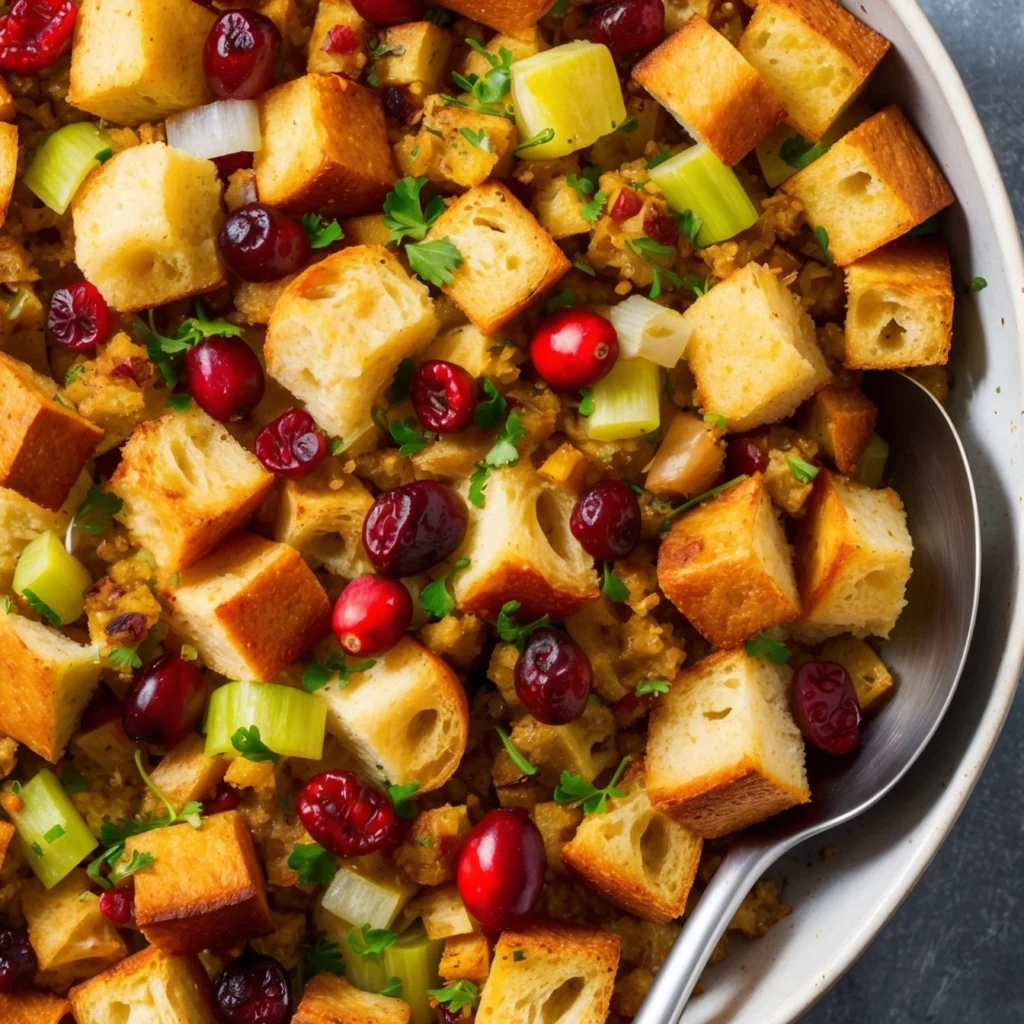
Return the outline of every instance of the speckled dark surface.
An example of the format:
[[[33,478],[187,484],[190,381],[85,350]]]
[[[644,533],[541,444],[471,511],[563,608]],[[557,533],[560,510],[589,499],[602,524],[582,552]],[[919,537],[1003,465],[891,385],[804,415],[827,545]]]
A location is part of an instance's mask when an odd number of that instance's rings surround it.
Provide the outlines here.
[[[850,972],[800,1022],[805,1024],[1024,1024],[1024,693],[1022,689],[985,772],[953,832],[910,897]],[[1024,229],[1024,0],[919,0],[948,48],[975,103],[1005,177],[1019,227]]]

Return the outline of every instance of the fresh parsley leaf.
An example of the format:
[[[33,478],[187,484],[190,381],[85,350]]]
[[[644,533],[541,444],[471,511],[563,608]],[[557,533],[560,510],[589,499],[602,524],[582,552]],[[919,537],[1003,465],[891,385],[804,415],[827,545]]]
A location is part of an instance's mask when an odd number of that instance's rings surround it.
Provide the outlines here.
[[[554,18],[563,18],[567,12],[569,0],[556,0],[546,15]]]
[[[554,800],[559,803],[570,805],[579,804],[585,814],[606,812],[608,798],[622,798],[623,791],[616,787],[630,758],[626,757],[622,759],[608,785],[600,789],[580,776],[563,770],[560,777],[560,781],[554,792]]]
[[[122,668],[137,669],[142,667],[142,661],[137,652],[137,647],[113,647],[108,656],[109,663]]]
[[[745,649],[748,656],[756,658],[766,658],[778,664],[785,664],[791,656],[791,650],[781,641],[760,634],[745,642]]]
[[[85,371],[86,367],[86,363],[79,363],[70,367],[65,376],[63,386],[68,389]]]
[[[389,431],[392,438],[399,446],[399,455],[404,457],[413,455],[421,451],[429,445],[429,441],[426,436],[413,428],[408,422],[399,420],[390,424]]]
[[[145,335],[145,343],[150,360],[157,366],[171,388],[178,383],[178,375],[174,367],[175,359],[208,337],[236,337],[241,335],[241,328],[228,322],[208,320],[202,301],[196,299],[196,316],[185,319],[172,336],[161,335],[156,329],[154,321],[154,310],[150,309],[148,315],[149,329]]]
[[[457,1014],[463,1007],[468,1005],[474,1012],[478,1004],[479,994],[477,986],[472,982],[465,980],[458,980],[439,989],[427,990],[427,994],[435,999],[440,1004],[445,1007],[453,1014]]]
[[[717,430],[722,431],[726,429],[727,422],[725,417],[721,414],[712,412],[708,412],[703,415],[703,421]]]
[[[406,244],[404,248],[412,270],[420,277],[438,287],[451,283],[454,279],[451,271],[462,265],[463,257],[449,237],[412,244]]]
[[[648,160],[646,166],[648,170],[652,169],[658,166],[668,160],[674,155],[671,149],[664,149]]]
[[[139,871],[152,866],[155,862],[152,854],[135,850],[132,854],[130,860],[126,865],[114,864],[107,879],[113,885],[121,880],[134,874]]]
[[[90,787],[89,781],[83,776],[79,770],[72,765],[70,765],[64,768],[60,776],[60,782],[62,787],[68,795],[88,791]]]
[[[62,623],[60,616],[44,602],[30,589],[27,588],[22,591],[21,595],[28,605],[37,613],[49,621],[52,626],[59,627]]]
[[[388,55],[401,56],[405,54],[405,47],[401,45],[389,46],[377,38],[367,36],[367,49],[370,56],[374,61]]]
[[[600,192],[595,195],[593,200],[582,205],[579,212],[583,219],[588,222],[593,222],[599,219],[606,203],[608,198],[608,194]]]
[[[31,842],[30,847],[37,857],[41,858],[45,855],[42,847],[38,842]]]
[[[629,588],[621,579],[612,574],[613,563],[609,561],[604,561],[602,593],[612,602],[621,603],[628,601],[630,594]]]
[[[319,884],[330,885],[338,869],[337,861],[333,855],[317,842],[308,844],[296,844],[289,855],[287,865],[297,872],[299,884]]]
[[[93,536],[98,536],[110,530],[113,524],[113,517],[121,510],[123,503],[121,499],[96,487],[90,487],[83,502],[76,512],[72,522],[74,526]]]
[[[361,929],[352,928],[347,935],[347,940],[352,950],[365,961],[380,964],[382,953],[397,941],[397,933],[388,929],[375,929],[368,923],[364,923]]]
[[[494,151],[489,138],[485,129],[481,127],[475,134],[471,128],[464,127],[460,129],[460,133],[473,147],[485,152],[490,153]]]
[[[383,208],[383,222],[390,232],[388,243],[399,242],[407,236],[420,240],[424,239],[429,229],[445,209],[444,200],[438,195],[429,201],[425,211],[421,207],[420,194],[428,179],[424,177],[406,177],[399,180],[392,191],[385,197]]]
[[[393,406],[405,401],[410,398],[412,382],[416,371],[416,365],[410,358],[405,358],[400,361],[386,393],[389,403]]]
[[[641,681],[635,689],[635,696],[640,697],[652,694],[663,694],[668,692],[669,688],[669,684],[666,680],[656,679],[647,679]]]
[[[569,174],[567,178],[567,185],[574,189],[579,200],[583,202],[595,192],[599,178],[603,170],[599,165],[591,165],[584,168],[579,175]]]
[[[307,213],[301,218],[301,225],[310,240],[311,248],[315,250],[324,248],[344,238],[344,232],[337,220],[327,221],[319,214]]]
[[[486,500],[485,490],[490,469],[485,463],[477,462],[474,471],[471,475],[467,495],[469,501],[477,508],[484,508]]]
[[[908,237],[928,236],[937,233],[939,226],[938,218],[933,216],[929,218],[916,227],[907,232]]]
[[[402,981],[398,976],[391,976],[380,991],[380,995],[392,998],[400,998],[403,990]]]
[[[589,262],[582,257],[577,257],[573,262],[573,266],[578,270],[592,277],[596,277],[596,272]]]
[[[585,417],[589,417],[594,412],[594,402],[590,388],[581,388],[581,401],[578,410],[580,416]]]
[[[834,256],[829,247],[829,234],[824,226],[820,225],[815,229],[815,235],[823,256],[827,264],[831,266],[835,265]]]
[[[504,116],[502,112],[494,106],[502,100],[509,91],[511,80],[511,67],[514,57],[511,51],[502,47],[496,56],[474,40],[466,39],[466,43],[488,61],[490,68],[483,77],[473,74],[467,77],[456,72],[452,72],[452,80],[462,89],[473,97],[473,104],[463,104],[482,113]]]
[[[532,776],[538,774],[539,768],[533,764],[515,747],[508,734],[502,727],[496,725],[495,729],[505,749],[515,766],[523,775]]]
[[[548,298],[541,306],[542,315],[546,316],[558,309],[575,307],[577,304],[577,297],[575,291],[567,288],[559,291]]]
[[[814,466],[797,456],[786,454],[785,459],[793,475],[800,484],[809,484],[819,474],[819,468]]]
[[[454,20],[454,15],[448,10],[442,7],[438,8],[427,8],[423,16],[425,20],[430,22],[440,28],[445,28]]]
[[[352,666],[347,666],[342,655],[333,651],[323,663],[313,662],[303,673],[302,682],[303,688],[310,693],[315,692],[328,684],[335,675],[339,675],[338,690],[347,687],[351,674],[365,672],[372,668],[376,663],[375,659],[368,659]]]
[[[444,618],[455,608],[455,601],[448,590],[448,584],[456,572],[468,567],[471,559],[464,557],[455,562],[446,576],[430,583],[423,590],[420,597],[422,609],[439,621]]]
[[[785,139],[780,146],[778,153],[780,159],[791,167],[801,169],[809,165],[827,152],[831,146],[823,142],[811,143],[800,134],[795,136]]]
[[[617,129],[618,131],[627,134],[632,134],[640,126],[636,117],[628,117]]]
[[[513,148],[513,153],[516,153],[545,144],[553,140],[555,136],[555,130],[549,127],[542,130],[519,144]]]
[[[704,276],[696,274],[688,274],[680,280],[680,287],[693,291],[696,296],[700,297],[707,293],[714,285],[714,278],[710,275]]]
[[[678,224],[680,233],[687,238],[695,247],[697,244],[697,238],[703,225],[703,220],[690,210],[686,210],[678,216]]]
[[[673,519],[704,501],[725,491],[748,478],[746,474],[742,474],[725,482],[698,495],[672,510],[663,518],[659,528],[661,533],[666,533]]]
[[[320,931],[313,946],[302,947],[303,964],[310,977],[320,973],[329,973],[341,977],[344,973],[344,964],[341,952],[337,943],[330,941],[326,932]]]
[[[986,279],[977,275],[971,279],[967,284],[968,291],[972,293],[976,293],[988,287],[988,283]]]
[[[507,465],[515,465],[519,460],[519,453],[516,445],[526,436],[526,429],[521,425],[520,418],[517,412],[513,411],[508,416],[505,423],[494,444],[485,456],[484,462],[487,466],[496,467]]]
[[[65,834],[65,828],[59,823],[53,826],[43,834],[43,839],[49,844],[51,844]]]
[[[192,400],[191,396],[187,394],[173,394],[168,397],[167,402],[167,406],[174,411],[181,412],[188,410],[191,406]]]
[[[513,951],[513,958],[514,962],[520,962],[526,959],[526,955],[525,950],[521,949],[517,949]]]
[[[343,451],[345,444],[344,440],[339,437],[335,437],[330,440],[330,454],[333,456],[337,456]]]
[[[477,405],[473,420],[474,426],[484,430],[491,429],[498,425],[504,417],[507,407],[507,401],[491,381],[482,377],[480,383],[487,397]]]
[[[500,610],[495,626],[499,636],[502,640],[513,644],[521,651],[524,647],[528,638],[537,629],[551,625],[551,616],[546,614],[531,623],[520,625],[512,617],[521,607],[520,602],[514,600],[505,603]]]
[[[648,296],[653,299],[658,297],[662,291],[662,281],[663,277],[676,288],[682,287],[683,281],[675,272],[660,265],[653,261],[653,256],[677,255],[677,251],[674,246],[663,245],[645,236],[634,239],[627,239],[627,245],[631,251],[646,263],[652,271],[653,280]]]
[[[231,738],[232,746],[247,760],[258,763],[265,762],[277,762],[281,756],[269,748],[262,740],[258,726],[253,725],[247,728],[241,727],[235,731]]]
[[[417,805],[412,798],[420,787],[420,782],[415,781],[404,784],[393,784],[388,786],[387,790],[398,817],[407,820],[415,817],[418,812]]]

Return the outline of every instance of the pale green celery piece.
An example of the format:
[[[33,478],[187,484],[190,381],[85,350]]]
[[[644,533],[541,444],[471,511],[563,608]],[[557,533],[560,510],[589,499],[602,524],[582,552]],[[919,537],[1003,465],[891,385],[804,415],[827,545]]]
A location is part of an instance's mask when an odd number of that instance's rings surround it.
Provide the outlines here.
[[[215,690],[211,696],[207,713],[205,751],[207,756],[224,755],[230,757],[241,756],[232,743],[232,736],[240,729],[258,728],[261,742],[276,754],[317,760],[322,757],[326,723],[326,702],[321,698],[294,688],[273,684],[242,681],[229,683]]]
[[[379,993],[386,983],[388,979],[383,963],[377,964],[364,959],[354,951],[348,940],[348,934],[354,927],[358,930],[360,926],[354,925],[328,911],[322,905],[315,910],[315,926],[317,931],[326,933],[328,940],[336,944],[344,964],[344,977],[358,988],[370,992]]]
[[[429,939],[422,925],[418,923],[401,935],[395,944],[385,951],[383,961],[387,977],[398,977],[402,983],[401,998],[409,1004],[412,1011],[410,1024],[432,1024],[436,1019],[427,994],[427,990],[441,987],[438,969],[444,946],[444,941]]]
[[[18,796],[22,802],[21,810],[8,810],[22,846],[25,859],[46,889],[50,889],[62,880],[90,853],[98,846],[98,842],[50,769],[44,769],[22,786]]]
[[[758,219],[758,210],[733,171],[719,160],[705,145],[699,144],[685,150],[649,171],[650,177],[661,190],[673,210],[680,214],[689,210],[703,221],[697,239],[698,248],[725,241],[752,226]]]
[[[660,422],[660,371],[657,365],[645,358],[618,359],[608,374],[592,387],[594,411],[586,421],[587,433],[596,440],[611,441],[637,437],[658,429]]]
[[[889,452],[889,444],[877,434],[873,434],[869,439],[862,455],[855,468],[854,475],[859,482],[873,488],[881,486],[884,476],[885,467]]]
[[[81,562],[66,551],[63,541],[52,531],[45,531],[32,540],[23,550],[14,572],[13,585],[14,592],[22,596],[27,589],[59,617],[61,625],[73,622],[81,615],[84,608],[84,593],[93,586],[92,576]]]
[[[363,857],[342,862],[336,875],[322,898],[322,907],[342,920],[369,924],[374,928],[391,928],[402,909],[418,891],[418,886],[403,883],[392,866],[381,858]]]
[[[78,189],[88,175],[112,150],[112,139],[92,122],[79,122],[64,126],[51,134],[36,151],[23,179],[26,186],[49,208],[59,214],[65,212]]]

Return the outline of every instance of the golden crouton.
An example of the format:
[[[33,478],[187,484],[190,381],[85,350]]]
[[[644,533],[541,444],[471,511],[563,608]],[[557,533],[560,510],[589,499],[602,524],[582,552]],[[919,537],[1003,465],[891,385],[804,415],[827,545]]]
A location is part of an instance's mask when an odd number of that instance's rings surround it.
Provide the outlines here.
[[[428,21],[415,21],[400,24],[384,29],[379,38],[379,44],[388,51],[374,62],[373,71],[382,86],[417,86],[427,93],[439,89],[452,46],[452,34]]]
[[[230,762],[222,757],[205,755],[205,737],[195,733],[188,736],[167,753],[149,774],[153,782],[178,812],[189,802],[209,797],[223,778]],[[141,811],[158,816],[164,812],[164,806],[152,791],[147,789]]]
[[[801,414],[802,429],[832,461],[841,473],[850,474],[858,463],[875,428],[878,409],[861,391],[828,386],[820,390],[808,401]]]
[[[71,1012],[71,1005],[65,998],[49,993],[31,989],[8,993],[0,993],[0,1019],[6,1024],[64,1024]]]
[[[540,831],[544,842],[547,863],[550,870],[564,876],[567,872],[562,859],[562,850],[572,839],[583,818],[583,812],[577,807],[560,804],[553,800],[546,800],[536,803],[529,814]]]
[[[701,16],[695,15],[633,67],[632,75],[683,127],[693,138],[703,143],[727,166],[735,165],[784,119],[785,109],[759,74],[730,42]]]
[[[584,201],[573,187],[569,186],[568,175],[557,175],[544,185],[535,196],[533,204],[539,222],[552,238],[559,240],[580,234],[589,234],[593,224],[582,215]]]
[[[860,637],[871,635],[887,637],[905,605],[905,588],[911,574],[912,541],[906,525],[906,517],[900,497],[892,489],[873,489],[823,470],[818,474],[806,517],[802,520],[795,544],[795,567],[803,608],[803,616],[792,625],[793,634],[809,642],[848,632]]]
[[[18,141],[18,128],[14,125],[0,121],[0,226],[4,224],[13,191],[17,169]]]
[[[439,359],[453,362],[467,370],[474,377],[486,376],[500,383],[510,383],[519,377],[519,371],[516,364],[525,360],[525,354],[514,345],[503,343],[501,339],[485,335],[472,324],[461,324],[442,333],[422,352],[422,361]]]
[[[5,821],[0,823],[0,868],[2,868],[6,854],[15,835],[15,827],[10,823]]]
[[[339,72],[350,78],[357,78],[367,62],[366,33],[370,26],[355,9],[350,0],[320,0],[316,10],[316,16],[307,50],[307,72]],[[343,46],[346,36],[351,43],[351,37],[346,30],[351,30],[355,37],[355,45],[343,52],[336,52],[332,37],[340,35]]]
[[[319,973],[306,984],[301,1001],[290,1024],[409,1024],[411,1017],[411,1006],[402,999],[383,996],[357,988],[344,978],[326,973]]]
[[[911,238],[895,241],[849,265],[845,270],[848,299],[844,364],[853,369],[896,369],[947,364],[951,342],[954,296],[948,247],[939,239]]]
[[[237,533],[201,562],[180,574],[179,584],[164,595],[171,627],[195,647],[205,665],[233,679],[270,681],[329,632],[331,604],[321,585],[295,549],[248,533]]]
[[[538,468],[539,475],[550,482],[561,486],[571,493],[578,494],[585,483],[586,471],[586,457],[580,450],[566,442],[559,446]]]
[[[810,798],[805,768],[803,741],[789,709],[790,668],[767,659],[750,657],[743,648],[715,653],[683,671],[655,704],[649,721],[646,765],[648,794],[653,805],[705,838],[715,838],[754,824]]]
[[[501,32],[519,36],[529,36],[535,25],[552,5],[545,0],[458,0],[458,2],[450,5],[450,9]]]
[[[543,32],[535,25],[531,30],[513,34],[498,33],[490,38],[485,45],[486,49],[491,55],[498,57],[502,49],[508,50],[512,55],[513,62],[524,59],[549,48]],[[474,74],[482,78],[490,71],[493,65],[479,50],[471,49],[466,52],[460,71],[467,77]]]
[[[828,640],[820,650],[821,659],[835,662],[846,668],[854,685],[859,706],[864,713],[870,710],[895,686],[892,675],[875,651],[862,639],[851,636],[841,636]]]
[[[504,184],[491,182],[471,190],[456,200],[436,221],[428,237],[432,240],[448,238],[459,251],[463,262],[452,272],[454,280],[442,289],[484,334],[493,333],[538,298],[570,269],[571,263],[554,241]]]
[[[380,101],[374,91],[338,75],[317,73],[289,81],[266,92],[259,100],[263,147],[255,156],[256,177],[260,200],[290,212],[316,211],[344,215],[356,215],[378,209],[397,178]]]
[[[411,919],[420,918],[428,937],[432,940],[445,940],[450,937],[471,933],[480,926],[469,915],[456,885],[449,885],[444,887],[423,889],[416,898],[407,905],[404,912],[405,916]]]
[[[480,987],[486,980],[490,967],[491,945],[486,936],[478,932],[468,934],[451,936],[445,939],[445,946],[438,972],[443,981],[468,980]]]
[[[402,844],[392,856],[404,880],[420,885],[435,886],[454,881],[459,853],[471,829],[466,805],[444,805],[419,812]]]
[[[891,104],[845,135],[828,152],[787,180],[780,191],[802,202],[812,229],[824,228],[828,236],[828,246],[837,265],[846,266],[909,231],[955,201],[943,175],[901,109]]]
[[[170,115],[214,100],[203,69],[202,50],[216,15],[190,0],[84,0],[79,9],[72,52],[68,103],[117,124],[128,125],[160,121]],[[125,203],[136,217],[140,208],[152,209]]]
[[[70,745],[74,752],[81,754],[112,776],[114,772],[120,771],[123,777],[128,777],[135,771],[134,754],[137,747],[124,733],[119,715],[87,730],[81,727],[73,736]],[[164,805],[158,802],[159,806],[154,805],[157,815],[164,812]]]

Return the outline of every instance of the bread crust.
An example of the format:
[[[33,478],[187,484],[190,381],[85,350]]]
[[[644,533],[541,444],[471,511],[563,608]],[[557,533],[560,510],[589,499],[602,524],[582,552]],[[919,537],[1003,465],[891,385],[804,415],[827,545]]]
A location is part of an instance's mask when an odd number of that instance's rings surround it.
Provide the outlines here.
[[[61,1024],[72,1008],[67,999],[50,993],[32,990],[9,993],[0,993],[0,1019],[6,1024]]]
[[[546,0],[457,0],[450,8],[465,16],[504,33],[525,37],[551,6]]]
[[[15,834],[15,829],[12,823],[6,822],[0,822],[0,868],[2,868],[6,853]]]
[[[856,467],[875,428],[878,410],[860,390],[827,386],[815,394],[807,403],[802,417],[806,431],[833,461],[841,473],[848,474]]]

